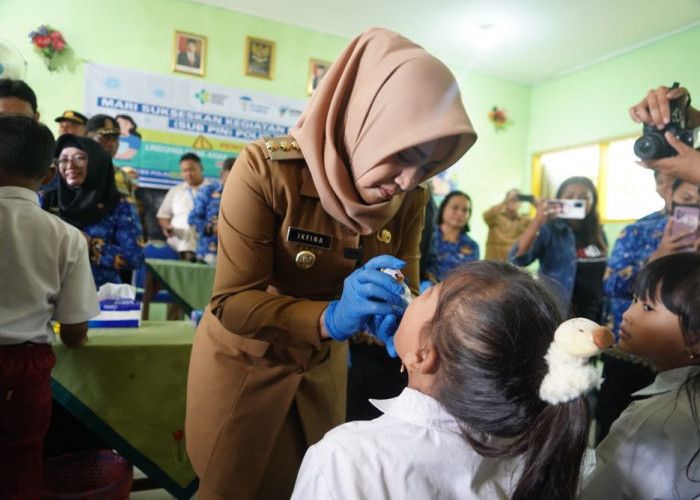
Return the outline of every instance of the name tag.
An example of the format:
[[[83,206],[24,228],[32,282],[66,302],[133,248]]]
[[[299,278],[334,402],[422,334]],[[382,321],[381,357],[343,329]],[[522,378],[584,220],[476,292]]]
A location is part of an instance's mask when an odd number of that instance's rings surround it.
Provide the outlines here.
[[[310,231],[292,227],[289,227],[288,230],[286,240],[290,242],[311,246],[327,250],[330,250],[333,237],[325,234],[312,232]]]

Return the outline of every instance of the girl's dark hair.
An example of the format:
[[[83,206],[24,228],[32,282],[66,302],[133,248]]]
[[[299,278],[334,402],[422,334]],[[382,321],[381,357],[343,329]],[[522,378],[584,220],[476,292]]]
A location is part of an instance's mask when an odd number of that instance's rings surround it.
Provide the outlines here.
[[[592,194],[593,198],[591,211],[584,218],[578,228],[574,228],[577,246],[581,247],[585,247],[591,244],[595,244],[605,252],[607,248],[604,238],[597,207],[598,197],[595,185],[589,178],[581,176],[575,176],[567,179],[559,186],[555,198],[560,199],[566,187],[572,184],[581,184],[587,187]]]
[[[660,300],[668,311],[677,316],[685,345],[694,353],[693,347],[700,342],[700,254],[687,252],[668,255],[652,261],[644,267],[634,280],[632,290],[635,296],[648,300],[654,303]],[[692,414],[695,421],[700,423],[700,416],[696,398],[700,393],[700,370],[686,379],[683,385],[688,397]],[[691,458],[686,467],[686,475],[692,482],[700,482],[700,479],[690,478],[690,467],[700,453],[699,447]]]
[[[464,437],[479,454],[489,457],[510,457],[523,456],[524,466],[513,494],[512,499],[551,498],[572,498],[576,495],[582,457],[586,447],[589,425],[588,405],[582,396],[565,403],[550,405],[540,399],[539,388],[548,369],[545,356],[561,320],[555,300],[547,287],[528,272],[505,262],[477,261],[457,267],[440,286],[438,304],[434,315],[424,331],[437,350],[439,361],[434,397],[460,422]]]
[[[437,225],[441,225],[443,222],[443,214],[446,207],[450,200],[451,199],[456,196],[460,196],[465,198],[469,201],[470,209],[470,216],[465,224],[461,230],[461,232],[466,233],[470,232],[469,221],[470,217],[471,219],[472,201],[469,195],[461,191],[455,190],[446,195],[440,205],[438,210]]]

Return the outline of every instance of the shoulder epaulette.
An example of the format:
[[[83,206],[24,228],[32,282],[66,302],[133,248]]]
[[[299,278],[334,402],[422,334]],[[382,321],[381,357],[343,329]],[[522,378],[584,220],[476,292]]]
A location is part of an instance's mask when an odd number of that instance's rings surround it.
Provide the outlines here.
[[[264,143],[271,160],[279,161],[282,160],[294,160],[303,159],[303,155],[297,141],[292,136],[286,135],[287,136],[267,137],[263,137]]]

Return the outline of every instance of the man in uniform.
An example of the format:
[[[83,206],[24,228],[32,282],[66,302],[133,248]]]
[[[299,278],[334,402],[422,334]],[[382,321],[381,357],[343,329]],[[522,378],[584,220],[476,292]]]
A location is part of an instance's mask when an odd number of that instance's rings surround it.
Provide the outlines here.
[[[55,119],[55,122],[59,123],[58,136],[65,134],[71,134],[82,137],[87,136],[87,127],[86,127],[88,120],[86,116],[76,111],[70,110],[66,110],[63,114]]]
[[[120,128],[115,119],[105,114],[99,114],[92,117],[87,123],[87,136],[98,142],[111,158],[115,157],[119,146]],[[114,166],[115,176],[118,191],[125,196],[133,197],[136,187],[128,173],[122,168]]]

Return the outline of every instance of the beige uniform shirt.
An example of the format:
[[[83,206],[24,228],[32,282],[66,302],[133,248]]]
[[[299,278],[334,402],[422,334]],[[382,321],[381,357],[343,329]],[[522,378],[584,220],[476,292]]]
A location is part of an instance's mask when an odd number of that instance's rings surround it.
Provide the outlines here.
[[[419,244],[428,192],[421,186],[407,194],[398,213],[383,227],[382,242],[375,233],[363,237],[332,218],[324,210],[304,159],[272,160],[262,140],[245,147],[227,181],[221,203],[219,225],[219,254],[210,310],[199,326],[193,349],[188,383],[187,438],[189,456],[205,490],[229,498],[249,498],[256,492],[277,437],[293,403],[298,411],[305,447],[317,442],[328,430],[344,421],[345,411],[347,366],[346,343],[319,340],[318,321],[329,300],[340,297],[344,280],[358,265],[350,249],[362,248],[361,264],[379,254],[391,254],[408,263],[403,271],[414,288],[418,286]]]
[[[514,219],[508,217],[498,204],[483,213],[483,218],[489,228],[486,245],[485,260],[499,260],[508,261],[508,254],[516,240],[520,236],[531,221],[530,217],[526,215],[519,215]]]

